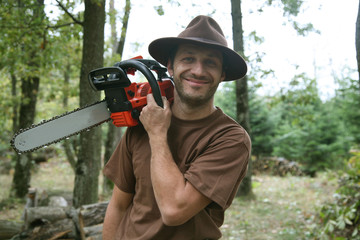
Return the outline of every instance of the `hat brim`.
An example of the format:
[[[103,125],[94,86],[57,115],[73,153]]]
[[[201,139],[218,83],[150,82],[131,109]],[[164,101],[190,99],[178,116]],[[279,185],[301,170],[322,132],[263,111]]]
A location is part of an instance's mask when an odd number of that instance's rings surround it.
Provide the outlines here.
[[[228,81],[235,80],[243,78],[246,74],[247,70],[247,65],[244,59],[237,53],[231,49],[222,45],[201,40],[185,38],[171,37],[166,38],[162,38],[155,40],[151,42],[148,48],[150,55],[156,60],[163,65],[167,67],[168,60],[170,53],[174,48],[180,44],[190,43],[195,44],[199,44],[210,47],[220,50],[223,54],[225,66],[225,71],[226,77],[224,81]]]

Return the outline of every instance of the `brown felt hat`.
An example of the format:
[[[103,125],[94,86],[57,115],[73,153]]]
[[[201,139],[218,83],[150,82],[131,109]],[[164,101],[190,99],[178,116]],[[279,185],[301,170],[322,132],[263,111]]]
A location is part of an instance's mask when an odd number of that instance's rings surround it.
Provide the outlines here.
[[[247,66],[245,60],[237,53],[228,47],[225,37],[220,27],[216,21],[210,17],[201,15],[192,20],[183,32],[182,32],[176,37],[159,38],[150,43],[149,48],[149,52],[153,58],[165,66],[167,65],[168,59],[171,51],[180,44],[185,43],[199,44],[220,50],[223,54],[224,58],[224,67],[226,75],[225,81],[235,80],[244,77],[247,71]]]

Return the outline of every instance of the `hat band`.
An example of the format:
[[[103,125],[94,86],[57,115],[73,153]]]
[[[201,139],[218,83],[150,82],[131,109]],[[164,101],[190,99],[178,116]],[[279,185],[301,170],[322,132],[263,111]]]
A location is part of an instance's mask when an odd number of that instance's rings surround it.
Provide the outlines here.
[[[227,43],[223,44],[225,43],[220,43],[220,42],[208,39],[195,37],[183,37],[183,39],[193,40],[195,41],[207,43],[212,44],[219,45],[227,47]]]

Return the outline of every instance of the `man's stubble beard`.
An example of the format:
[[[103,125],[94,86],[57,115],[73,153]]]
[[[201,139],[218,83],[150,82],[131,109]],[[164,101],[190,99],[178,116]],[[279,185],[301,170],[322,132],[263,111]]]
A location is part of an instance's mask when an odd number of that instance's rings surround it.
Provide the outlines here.
[[[213,98],[219,84],[212,86],[206,94],[202,96],[198,95],[194,96],[195,95],[190,95],[185,92],[184,89],[182,82],[174,79],[175,86],[175,90],[181,102],[193,108],[198,108],[199,106],[203,106],[208,104],[208,103],[213,101]]]

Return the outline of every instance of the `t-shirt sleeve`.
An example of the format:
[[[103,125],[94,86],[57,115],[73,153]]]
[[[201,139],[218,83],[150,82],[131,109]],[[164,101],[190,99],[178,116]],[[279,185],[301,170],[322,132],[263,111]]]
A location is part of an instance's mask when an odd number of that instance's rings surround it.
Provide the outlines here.
[[[251,149],[251,144],[249,136],[243,128],[234,128],[223,133],[209,144],[206,150],[195,159],[190,165],[189,169],[185,172],[184,176],[196,189],[216,203],[224,210],[230,205],[242,180],[246,174],[248,161]]]
[[[128,128],[122,138],[108,162],[105,166],[103,170],[104,175],[109,179],[121,190],[128,193],[135,193],[135,177],[133,173],[132,154],[129,147],[129,137],[131,134],[131,128]]]

